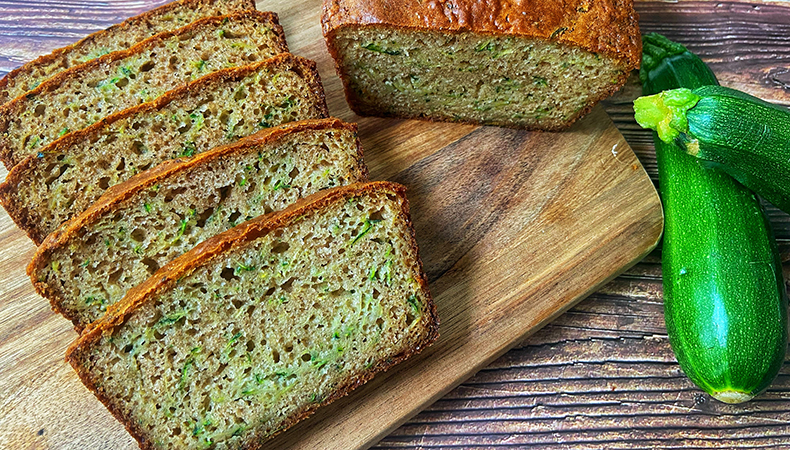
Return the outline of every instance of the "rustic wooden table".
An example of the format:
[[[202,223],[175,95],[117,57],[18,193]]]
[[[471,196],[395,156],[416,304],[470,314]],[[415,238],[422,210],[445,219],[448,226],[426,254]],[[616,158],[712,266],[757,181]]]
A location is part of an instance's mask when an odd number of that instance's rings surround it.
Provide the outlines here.
[[[660,247],[636,266],[621,275],[382,440],[375,448],[478,448],[605,449],[702,448],[790,448],[790,365],[786,365],[770,389],[752,402],[736,406],[719,403],[692,385],[682,374],[669,347],[663,322]],[[781,105],[790,105],[790,2],[747,1],[637,2],[642,32],[656,31],[685,44],[707,61],[724,85],[735,87]],[[165,1],[15,0],[0,0],[0,76],[29,59]],[[651,137],[634,123],[631,102],[641,91],[634,76],[626,87],[604,103],[607,111],[635,151],[653,180],[657,177]],[[785,262],[790,258],[790,217],[767,206]],[[92,5],[85,19],[75,19],[74,9]]]

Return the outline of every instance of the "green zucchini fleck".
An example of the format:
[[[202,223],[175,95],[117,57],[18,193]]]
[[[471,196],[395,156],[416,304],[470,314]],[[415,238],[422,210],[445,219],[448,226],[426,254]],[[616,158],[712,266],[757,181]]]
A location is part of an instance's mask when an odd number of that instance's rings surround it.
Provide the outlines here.
[[[417,299],[416,295],[412,295],[407,298],[407,301],[412,308],[415,314],[419,314],[420,312],[420,306]]]
[[[181,370],[181,375],[180,380],[178,386],[178,390],[181,391],[185,388],[187,382],[189,369],[194,363],[194,356],[190,355],[186,360]]]
[[[487,51],[491,52],[495,50],[496,48],[496,43],[493,41],[487,41],[479,44],[474,48],[475,52],[480,52]]]
[[[291,185],[287,184],[280,180],[278,180],[275,184],[273,188],[274,191],[276,191],[280,189],[286,189],[291,188]]]
[[[364,222],[363,229],[351,242],[350,245],[354,245],[357,242],[368,233],[369,233],[375,224],[380,222],[382,220],[374,219],[368,219]]]
[[[395,56],[401,55],[403,53],[399,50],[387,48],[375,43],[362,44],[362,48],[378,53],[380,53]]]
[[[174,324],[186,316],[186,312],[182,311],[169,316],[164,317],[156,323],[155,327],[168,326]],[[193,353],[195,350],[193,348]],[[198,348],[200,347],[195,347]]]
[[[203,71],[205,67],[207,61],[200,59],[202,60],[192,62],[193,66],[199,71]]]
[[[41,141],[41,140],[40,136],[36,136],[38,135],[34,136],[29,140],[28,146],[31,148],[35,148],[38,147]]]
[[[192,141],[187,141],[182,144],[182,150],[178,155],[177,157],[193,157],[196,152],[196,147],[194,142]]]
[[[249,266],[242,264],[241,264],[235,268],[234,273],[236,275],[238,275],[244,272],[248,272],[256,270],[256,267],[251,265]]]

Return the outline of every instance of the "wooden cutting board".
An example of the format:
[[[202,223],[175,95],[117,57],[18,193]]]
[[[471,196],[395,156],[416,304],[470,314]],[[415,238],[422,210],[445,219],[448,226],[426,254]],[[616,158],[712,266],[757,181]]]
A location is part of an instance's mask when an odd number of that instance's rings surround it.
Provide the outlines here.
[[[646,255],[657,244],[663,225],[661,206],[654,187],[629,146],[600,107],[564,133],[532,133],[496,128],[357,117],[350,112],[323,42],[319,26],[320,0],[259,2],[258,8],[279,13],[292,52],[318,61],[332,115],[358,123],[372,179],[396,180],[407,186],[421,254],[442,323],[440,340],[420,355],[386,373],[272,441],[269,448],[350,449],[370,447],[390,431],[578,301]],[[76,336],[68,322],[51,312],[47,302],[35,294],[24,270],[35,248],[3,211],[0,215],[0,404],[0,449],[133,449],[134,441],[80,382],[63,359],[65,349]]]

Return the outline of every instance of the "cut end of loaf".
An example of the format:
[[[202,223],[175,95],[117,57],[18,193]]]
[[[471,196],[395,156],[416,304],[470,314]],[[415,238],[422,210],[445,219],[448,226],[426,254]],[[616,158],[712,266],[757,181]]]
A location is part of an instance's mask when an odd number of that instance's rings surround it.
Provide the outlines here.
[[[310,414],[317,407],[344,395],[379,372],[425,347],[436,338],[438,325],[419,260],[402,188],[388,183],[372,183],[325,191],[280,213],[220,235],[171,264],[127,298],[115,314],[86,331],[66,356],[84,381],[138,439],[156,448],[197,448],[208,443],[218,448],[237,448],[254,439],[265,439]],[[231,247],[219,245],[233,238]]]
[[[629,70],[626,63],[607,56],[556,42],[516,36],[499,36],[466,32],[449,33],[378,26],[342,26],[327,37],[352,107],[359,114],[485,124],[529,129],[558,130],[566,127],[592,108],[595,103],[613,93],[626,82]]]

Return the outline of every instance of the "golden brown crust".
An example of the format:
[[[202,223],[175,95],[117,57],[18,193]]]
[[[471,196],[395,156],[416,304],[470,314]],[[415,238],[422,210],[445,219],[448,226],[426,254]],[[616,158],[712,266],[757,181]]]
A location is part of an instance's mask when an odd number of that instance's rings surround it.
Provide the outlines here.
[[[610,56],[625,63],[623,70],[628,71],[638,67],[641,59],[641,42],[637,15],[633,7],[633,0],[605,0],[592,2],[588,0],[575,0],[568,2],[545,0],[514,2],[495,1],[457,0],[450,2],[435,0],[404,0],[394,7],[389,0],[324,0],[322,19],[323,33],[330,43],[335,32],[343,26],[382,26],[405,29],[451,32],[470,32],[495,35],[509,35],[554,41]]]
[[[404,186],[392,182],[379,181],[349,185],[322,191],[300,200],[283,211],[271,213],[244,223],[205,241],[192,250],[163,267],[146,281],[128,292],[122,301],[109,307],[106,315],[100,320],[88,326],[74,343],[67,350],[66,359],[73,367],[82,381],[126,428],[144,449],[153,448],[152,444],[145,440],[143,432],[116,407],[96,384],[81,362],[105,333],[112,333],[115,327],[119,326],[139,307],[182,278],[192,273],[195,269],[221,254],[244,245],[294,221],[311,212],[316,211],[338,200],[376,191],[388,191],[404,199],[401,213],[412,234],[412,250],[419,255],[416,243]],[[371,379],[378,372],[383,371],[419,352],[437,339],[439,324],[435,307],[430,295],[420,259],[417,257],[419,283],[427,302],[425,319],[427,331],[417,345],[351,378],[320,404],[325,405],[348,394],[355,388]],[[307,408],[291,417],[275,434],[279,433],[312,414],[319,405],[314,405]],[[244,446],[248,449],[263,449],[263,440],[271,436],[258,434]]]
[[[154,17],[165,14],[179,8],[188,8],[195,9],[206,3],[216,0],[177,0],[128,19],[118,24],[91,34],[71,45],[56,49],[49,54],[41,56],[13,70],[0,79],[0,105],[10,100],[7,90],[8,85],[14,86],[16,79],[20,76],[33,71],[35,67],[42,65],[48,65],[54,62],[65,60],[68,54],[88,42],[102,39],[106,35],[126,29],[136,27]],[[255,0],[238,0],[243,3],[242,10],[256,10]]]
[[[277,14],[272,12],[263,12],[255,10],[248,10],[229,15],[212,17],[199,20],[176,30],[163,32],[136,44],[129,49],[108,54],[61,72],[44,82],[34,89],[0,106],[0,159],[9,171],[24,159],[27,155],[15,155],[12,147],[7,144],[4,136],[8,127],[8,119],[19,116],[27,100],[31,98],[58,88],[63,82],[73,77],[79,77],[81,73],[86,72],[121,59],[127,58],[172,37],[188,34],[203,27],[220,24],[226,20],[254,20],[261,23],[269,22],[280,41],[280,53],[288,52],[284,31],[280,25]]]
[[[163,108],[176,99],[187,97],[193,93],[212,89],[213,85],[240,80],[264,66],[292,66],[302,70],[311,87],[310,93],[314,96],[323,116],[328,117],[329,113],[326,103],[325,95],[315,62],[288,53],[284,53],[264,61],[247,66],[219,70],[169,92],[150,102],[141,104],[114,114],[84,129],[67,134],[49,144],[38,153],[43,154],[54,153],[58,154],[67,153],[70,147],[76,143],[90,141],[92,136],[100,134],[102,129],[120,120],[148,111],[153,111]],[[17,186],[24,184],[30,170],[42,161],[37,155],[31,155],[13,167],[0,187],[0,202],[14,222],[39,246],[47,236],[39,227],[41,220],[35,212],[18,204],[15,194]]]
[[[38,275],[41,270],[45,269],[52,253],[70,243],[86,227],[90,226],[110,212],[116,209],[131,197],[157,184],[176,173],[190,170],[217,159],[227,158],[242,152],[251,147],[264,146],[288,134],[312,130],[343,129],[357,134],[357,124],[346,123],[336,118],[314,119],[290,123],[264,130],[235,142],[206,152],[200,153],[191,158],[183,158],[167,161],[126,181],[111,187],[93,204],[85,211],[78,216],[64,224],[48,236],[40,246],[27,268],[27,273],[38,294],[49,300],[53,310],[72,321],[77,332],[82,331],[82,323],[72,312],[62,306],[64,300],[60,292],[54,289],[48,284],[38,280]],[[359,179],[366,180],[368,175],[363,159],[361,144],[357,141],[357,159],[360,170]]]

